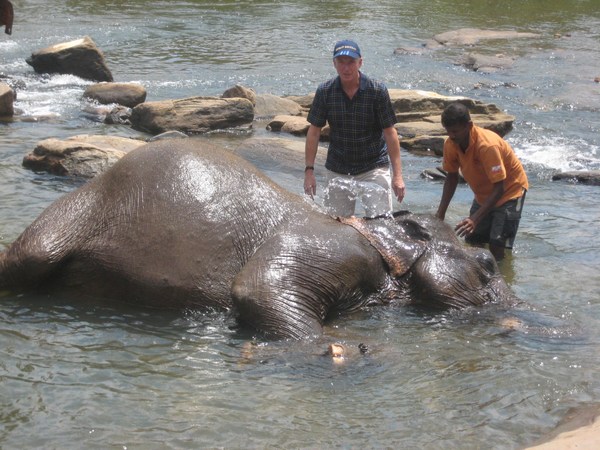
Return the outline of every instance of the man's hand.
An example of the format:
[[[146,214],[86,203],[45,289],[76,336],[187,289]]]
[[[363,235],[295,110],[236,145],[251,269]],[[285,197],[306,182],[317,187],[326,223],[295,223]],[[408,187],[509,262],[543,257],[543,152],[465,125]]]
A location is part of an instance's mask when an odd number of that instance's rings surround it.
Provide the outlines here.
[[[470,235],[475,229],[476,225],[472,219],[471,218],[467,218],[459,222],[455,228],[455,230],[458,235],[458,236],[463,237]]]
[[[398,201],[398,202],[402,202],[403,199],[405,195],[405,184],[401,175],[399,176],[394,176],[392,180],[392,188],[396,197]]]
[[[316,195],[316,178],[314,174],[314,170],[310,170],[305,171],[304,184],[304,190],[305,194],[310,195],[311,199],[314,199],[313,195]]]

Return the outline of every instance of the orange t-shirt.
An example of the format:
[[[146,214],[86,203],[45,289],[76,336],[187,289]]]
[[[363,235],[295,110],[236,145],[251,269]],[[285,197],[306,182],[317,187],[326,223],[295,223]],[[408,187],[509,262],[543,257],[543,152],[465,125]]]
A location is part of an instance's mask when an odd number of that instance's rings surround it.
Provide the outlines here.
[[[513,149],[507,142],[494,132],[474,125],[470,133],[470,144],[464,153],[458,145],[448,138],[445,142],[443,153],[443,167],[445,171],[455,173],[461,170],[463,176],[475,194],[475,200],[481,205],[492,192],[494,183],[504,180],[504,193],[495,206],[499,206],[512,199],[522,196],[523,190],[529,188],[527,176],[520,161],[515,154]]]

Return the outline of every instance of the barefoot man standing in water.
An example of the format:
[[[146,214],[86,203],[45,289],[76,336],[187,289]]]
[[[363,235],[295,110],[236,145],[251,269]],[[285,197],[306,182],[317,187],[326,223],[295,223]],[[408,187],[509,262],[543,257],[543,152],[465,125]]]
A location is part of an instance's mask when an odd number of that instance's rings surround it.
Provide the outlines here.
[[[367,217],[387,216],[392,210],[392,191],[400,203],[406,194],[402,173],[399,138],[394,126],[396,119],[387,88],[381,83],[367,77],[360,70],[362,63],[361,51],[355,42],[348,40],[336,42],[333,53],[333,63],[338,75],[318,87],[307,119],[310,124],[305,145],[305,169],[304,192],[312,197],[316,192],[316,179],[314,173],[314,165],[322,128],[328,122],[330,129],[330,140],[325,167],[327,182],[323,203],[332,215],[346,217],[354,215],[356,198],[360,198]]]
[[[447,173],[439,206],[436,214],[439,219],[444,220],[447,209],[457,187],[460,169],[465,179],[475,194],[469,217],[459,222],[455,229],[460,237],[464,237],[467,242],[478,245],[488,243],[490,251],[497,260],[501,260],[505,253],[505,248],[512,249],[519,223],[526,192],[529,187],[527,177],[522,165],[509,144],[494,132],[474,125],[466,106],[459,102],[454,102],[446,107],[442,114],[442,123],[448,134],[443,151],[443,168]]]

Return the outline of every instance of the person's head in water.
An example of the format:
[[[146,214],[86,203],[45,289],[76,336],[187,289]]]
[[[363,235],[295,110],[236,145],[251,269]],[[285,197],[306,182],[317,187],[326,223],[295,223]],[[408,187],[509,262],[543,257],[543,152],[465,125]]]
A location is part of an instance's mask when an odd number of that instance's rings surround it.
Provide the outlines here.
[[[441,120],[443,127],[445,128],[449,138],[464,150],[466,150],[469,144],[470,132],[473,125],[468,108],[463,103],[455,102],[447,106],[442,113]]]

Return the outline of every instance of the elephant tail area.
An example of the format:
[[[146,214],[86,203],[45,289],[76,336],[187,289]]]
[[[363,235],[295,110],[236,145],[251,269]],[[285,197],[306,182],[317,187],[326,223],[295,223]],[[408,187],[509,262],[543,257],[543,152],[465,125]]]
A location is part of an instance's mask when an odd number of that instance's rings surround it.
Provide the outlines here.
[[[40,285],[43,281],[48,279],[56,265],[54,264],[48,264],[47,258],[42,255],[30,254],[22,254],[9,247],[10,248],[0,254],[0,291],[29,291],[33,290]]]
[[[5,252],[0,253],[0,296],[4,295],[8,291],[15,286],[14,277],[11,273],[12,271],[9,264],[8,259],[8,251],[3,251]]]

